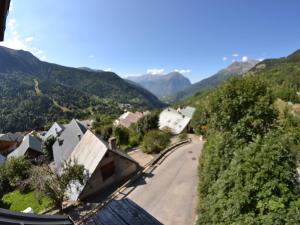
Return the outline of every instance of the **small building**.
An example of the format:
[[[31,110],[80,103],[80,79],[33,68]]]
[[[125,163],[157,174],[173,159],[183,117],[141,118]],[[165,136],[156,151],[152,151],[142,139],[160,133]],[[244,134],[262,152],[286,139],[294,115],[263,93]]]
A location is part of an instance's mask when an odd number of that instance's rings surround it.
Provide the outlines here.
[[[43,137],[44,140],[46,140],[51,137],[57,138],[56,137],[65,129],[64,125],[62,125],[56,122],[54,122],[54,123],[51,127]]]
[[[23,140],[24,137],[22,133],[9,133],[11,132],[4,134],[0,134],[0,154],[6,156],[14,150],[20,145]]]
[[[109,145],[104,141],[89,130],[84,134],[81,140],[70,155],[69,161],[74,162],[84,166],[88,173],[88,181],[83,185],[76,183],[72,184],[68,194],[71,200],[75,201],[79,199],[85,199],[90,196],[96,194],[114,184],[124,181],[129,178],[132,174],[136,172],[139,168],[138,164],[129,156],[125,153],[114,148],[115,145],[112,143]]]
[[[188,131],[190,122],[195,111],[195,108],[191,107],[185,107],[183,108],[179,108],[176,110],[172,108],[167,108],[160,113],[159,118],[159,129],[162,130],[168,130],[172,132],[174,134],[179,134],[186,130]]]
[[[151,112],[129,112],[129,111],[122,114],[116,121],[115,119],[114,125],[117,126],[121,126],[127,128],[128,128],[133,124],[138,122],[138,120],[142,118],[146,115],[150,113]]]
[[[23,156],[28,159],[34,159],[43,154],[42,147],[42,141],[41,141],[35,137],[29,134],[25,136],[20,146],[13,151],[13,152],[8,155],[8,158],[15,157],[19,157]]]
[[[77,120],[73,119],[69,124],[65,125],[64,124],[64,129],[57,137],[56,141],[53,146],[53,155],[56,168],[58,173],[60,173],[63,165],[65,162],[70,156],[76,146],[80,141],[83,136],[87,130],[87,128]]]

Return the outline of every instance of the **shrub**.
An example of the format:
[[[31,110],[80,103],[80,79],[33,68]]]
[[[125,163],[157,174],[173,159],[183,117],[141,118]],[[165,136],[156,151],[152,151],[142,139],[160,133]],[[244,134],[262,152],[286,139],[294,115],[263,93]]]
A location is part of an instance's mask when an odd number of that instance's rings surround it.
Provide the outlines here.
[[[9,181],[10,186],[14,188],[20,185],[25,180],[29,178],[32,165],[28,160],[23,157],[14,157],[9,159],[5,162],[4,169],[5,170],[4,173],[5,175]]]
[[[147,115],[145,116],[138,121],[136,125],[136,129],[138,133],[142,136],[144,136],[147,132],[151,130],[159,128],[158,127],[158,122],[159,118],[157,113],[153,113],[149,115]]]
[[[145,135],[142,144],[142,151],[149,154],[154,153],[158,153],[165,149],[170,143],[170,135],[160,131],[154,130],[152,130]]]
[[[52,202],[54,206],[61,210],[62,210],[62,205],[63,201],[67,198],[66,193],[72,182],[78,182],[83,185],[87,181],[88,175],[87,171],[85,171],[84,166],[76,164],[72,164],[68,162],[64,165],[63,173],[60,177],[56,172],[53,171],[46,165],[38,167],[34,167],[32,171],[32,175],[30,180],[32,188],[41,196],[45,196],[49,198]]]
[[[53,161],[53,149],[52,149],[54,142],[55,144],[56,138],[52,137],[48,138],[45,142],[44,140],[42,148],[45,155],[49,161]]]
[[[114,127],[113,131],[113,135],[117,140],[117,144],[120,145],[127,145],[129,142],[129,130],[127,128],[119,127]]]
[[[187,132],[186,134],[185,132],[180,134],[179,134],[178,138],[182,141],[189,139],[188,138]]]

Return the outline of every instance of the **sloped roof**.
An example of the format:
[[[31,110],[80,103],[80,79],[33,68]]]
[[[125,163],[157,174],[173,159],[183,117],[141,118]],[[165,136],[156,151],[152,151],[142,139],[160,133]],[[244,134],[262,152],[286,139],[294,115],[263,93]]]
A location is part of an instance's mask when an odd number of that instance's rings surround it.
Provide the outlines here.
[[[74,224],[71,219],[67,216],[55,215],[38,215],[26,213],[15,212],[8,210],[4,209],[0,209],[0,224],[5,224],[10,225],[8,224],[15,225],[32,225],[36,224],[41,225],[70,225]]]
[[[110,225],[114,224],[121,225],[135,224],[152,225],[163,225],[158,220],[130,199],[126,198],[121,200],[113,200],[107,205],[93,216],[87,223],[91,225],[106,225],[110,224]]]
[[[166,129],[170,129],[172,133],[177,134],[181,133],[189,123],[191,119],[191,117],[185,115],[171,108],[167,108],[160,113],[159,120],[159,129],[162,130]],[[191,113],[190,110],[190,109],[185,112],[187,115]]]
[[[190,118],[192,118],[194,113],[196,109],[194,107],[186,106],[188,107],[181,108],[179,111],[180,113]]]
[[[75,147],[80,141],[84,134],[87,130],[78,120],[74,119],[69,123],[70,124],[65,125],[65,129],[63,131],[57,139],[53,146],[53,153],[55,164],[57,168],[58,172],[60,172],[62,165],[63,165],[65,160],[67,160],[75,148]]]
[[[123,114],[122,114],[116,122],[116,125],[120,125],[124,127],[129,128],[131,124],[135,123],[145,115],[144,113],[140,112],[127,112]]]
[[[44,135],[44,139],[48,139],[50,136],[55,137],[57,137],[57,134],[63,131],[65,128],[64,126],[56,122],[55,122],[47,132],[45,136]]]
[[[20,132],[14,133],[9,132],[9,133],[4,134],[0,134],[0,141],[15,141],[20,142],[22,141],[24,137]]]
[[[125,153],[121,153],[120,151],[116,150],[111,150],[106,142],[94,134],[88,129],[82,138],[69,157],[69,161],[78,163],[79,165],[83,165],[86,170],[87,170],[90,177],[92,176],[101,161],[107,152],[109,151],[119,155],[123,158],[125,158],[135,163],[133,159]],[[69,194],[71,200],[77,200],[79,196],[85,185],[73,184],[74,186]]]
[[[42,153],[42,142],[36,138],[30,135],[26,135],[23,140],[23,141],[20,146],[7,156],[9,157],[7,158],[13,157],[17,157],[24,156],[28,149],[30,149],[36,151],[40,153]]]

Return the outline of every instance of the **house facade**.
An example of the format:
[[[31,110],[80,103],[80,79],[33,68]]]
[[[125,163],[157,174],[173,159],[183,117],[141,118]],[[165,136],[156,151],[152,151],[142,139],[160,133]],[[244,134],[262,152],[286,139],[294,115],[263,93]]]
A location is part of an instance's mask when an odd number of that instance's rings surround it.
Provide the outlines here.
[[[127,154],[116,149],[111,148],[110,146],[114,146],[113,144],[109,145],[104,141],[89,130],[88,130],[82,138],[70,156],[69,160],[72,162],[76,162],[80,165],[83,165],[88,173],[88,178],[87,182],[83,185],[77,184],[73,184],[71,188],[68,193],[71,200],[85,199],[111,186],[111,185],[119,183],[127,179],[139,169],[138,163],[136,162],[129,156]]]

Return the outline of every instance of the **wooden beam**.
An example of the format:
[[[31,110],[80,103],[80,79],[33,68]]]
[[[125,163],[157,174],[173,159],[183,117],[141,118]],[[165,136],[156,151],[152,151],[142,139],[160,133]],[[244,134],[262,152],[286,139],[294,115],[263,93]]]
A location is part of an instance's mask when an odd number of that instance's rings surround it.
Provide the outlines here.
[[[4,34],[6,26],[6,20],[8,13],[10,4],[10,0],[1,0],[0,3],[0,41],[3,41],[4,39]]]

